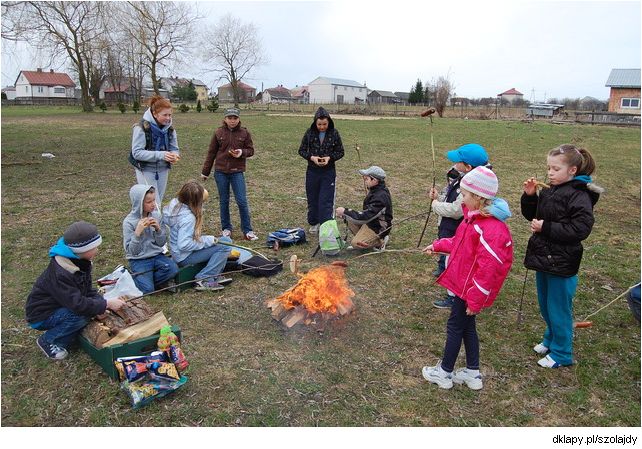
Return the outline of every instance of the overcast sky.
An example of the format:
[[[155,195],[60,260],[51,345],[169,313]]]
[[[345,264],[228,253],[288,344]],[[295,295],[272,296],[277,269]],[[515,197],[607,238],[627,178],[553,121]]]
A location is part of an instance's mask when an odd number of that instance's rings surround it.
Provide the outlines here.
[[[205,17],[204,32],[227,12],[257,26],[270,63],[254,71],[245,81],[259,90],[281,84],[289,88],[306,84],[320,75],[366,82],[370,89],[408,92],[418,78],[425,82],[447,74],[454,85],[457,96],[472,97],[494,96],[513,87],[523,93],[525,99],[539,101],[548,98],[592,96],[601,99],[608,99],[608,89],[604,85],[612,68],[640,68],[641,49],[640,28],[641,2],[551,1],[485,1],[467,2],[452,0],[414,2],[406,0],[370,1],[345,0],[333,2],[292,1],[288,2],[197,2],[198,9]],[[28,50],[13,51],[11,55],[2,47],[2,86],[13,84],[20,69],[34,69],[45,62]],[[214,77],[203,72],[198,63],[184,65],[171,75],[199,78],[211,87],[218,85]]]

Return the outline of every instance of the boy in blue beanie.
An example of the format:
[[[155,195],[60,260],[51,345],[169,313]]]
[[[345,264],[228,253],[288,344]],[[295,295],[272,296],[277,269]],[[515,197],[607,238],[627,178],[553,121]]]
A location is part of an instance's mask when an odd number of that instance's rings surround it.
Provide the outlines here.
[[[72,224],[49,252],[50,264],[36,281],[27,299],[25,308],[27,323],[34,329],[47,331],[36,340],[38,345],[48,358],[55,360],[61,360],[67,357],[69,348],[74,342],[77,336],[93,316],[103,314],[107,309],[118,310],[125,304],[121,298],[106,300],[92,286],[92,260],[97,253],[102,240],[95,225],[81,221]]]

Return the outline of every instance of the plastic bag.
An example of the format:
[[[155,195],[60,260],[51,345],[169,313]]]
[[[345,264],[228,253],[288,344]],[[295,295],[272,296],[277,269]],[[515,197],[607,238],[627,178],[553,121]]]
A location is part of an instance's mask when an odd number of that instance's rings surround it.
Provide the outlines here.
[[[131,275],[127,269],[122,266],[118,266],[113,272],[97,280],[98,285],[102,285],[103,297],[108,300],[117,298],[123,296],[130,298],[142,296],[143,292],[137,288]],[[115,283],[111,283],[108,281],[115,281]]]

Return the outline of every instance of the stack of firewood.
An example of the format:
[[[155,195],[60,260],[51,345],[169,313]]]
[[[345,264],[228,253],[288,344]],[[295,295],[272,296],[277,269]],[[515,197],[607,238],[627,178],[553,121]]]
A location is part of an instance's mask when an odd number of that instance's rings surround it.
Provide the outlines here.
[[[116,311],[107,310],[104,314],[96,317],[84,328],[82,335],[97,348],[124,343],[152,335],[159,331],[162,326],[169,324],[161,311],[157,313],[141,298],[128,300],[120,310]]]

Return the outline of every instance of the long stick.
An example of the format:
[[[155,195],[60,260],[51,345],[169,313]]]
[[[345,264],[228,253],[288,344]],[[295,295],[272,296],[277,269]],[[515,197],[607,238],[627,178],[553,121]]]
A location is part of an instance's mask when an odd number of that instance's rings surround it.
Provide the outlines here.
[[[524,277],[523,285],[520,300],[517,319],[517,325],[521,324],[522,317],[523,299],[524,301],[525,289],[529,270],[527,267]]]
[[[435,155],[434,143],[433,130],[433,119],[430,114],[430,137],[431,141],[432,161],[433,178],[432,183],[431,193],[435,187],[436,183]],[[417,244],[417,248],[421,247],[421,243],[427,227],[430,217],[432,209],[432,205],[433,199],[431,195],[430,201],[428,207],[428,214],[422,231],[419,240]]]
[[[613,300],[604,306],[594,312],[591,313],[585,317],[584,321],[585,321],[590,317],[596,314],[609,306],[624,296],[631,291],[631,289],[636,286],[635,285],[628,288],[628,289]]]

